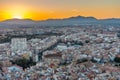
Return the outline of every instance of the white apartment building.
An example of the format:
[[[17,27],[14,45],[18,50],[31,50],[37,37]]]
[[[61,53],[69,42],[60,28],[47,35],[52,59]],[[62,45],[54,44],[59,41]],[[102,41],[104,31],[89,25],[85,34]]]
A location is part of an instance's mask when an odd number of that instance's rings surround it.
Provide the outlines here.
[[[11,50],[13,53],[22,52],[27,50],[27,39],[25,38],[13,38],[11,41]]]

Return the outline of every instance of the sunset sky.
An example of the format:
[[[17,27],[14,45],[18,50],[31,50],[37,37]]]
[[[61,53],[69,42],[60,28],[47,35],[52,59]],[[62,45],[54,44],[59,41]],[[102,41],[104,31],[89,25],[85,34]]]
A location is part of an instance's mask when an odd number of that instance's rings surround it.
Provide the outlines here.
[[[99,19],[108,18],[120,18],[120,0],[0,0],[0,21],[2,20],[14,18],[21,18],[19,19],[26,18],[30,18],[34,20],[43,20],[51,18],[66,18],[68,17],[81,15],[82,16],[91,16],[95,17]]]

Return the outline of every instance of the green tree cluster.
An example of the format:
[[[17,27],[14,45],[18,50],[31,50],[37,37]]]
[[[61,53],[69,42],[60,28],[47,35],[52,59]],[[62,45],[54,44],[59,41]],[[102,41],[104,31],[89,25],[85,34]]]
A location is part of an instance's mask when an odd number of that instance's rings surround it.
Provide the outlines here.
[[[12,63],[17,65],[23,68],[24,69],[34,65],[36,65],[36,61],[35,63],[32,58],[28,59],[24,58],[16,60],[15,61],[11,61]]]

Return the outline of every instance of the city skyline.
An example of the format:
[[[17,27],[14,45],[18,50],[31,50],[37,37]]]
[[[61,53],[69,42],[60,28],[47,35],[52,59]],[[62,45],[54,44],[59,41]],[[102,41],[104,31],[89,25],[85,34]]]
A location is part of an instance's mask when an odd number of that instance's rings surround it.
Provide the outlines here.
[[[120,4],[119,6],[120,1],[118,0],[83,0],[85,1],[81,0],[33,0],[35,1],[29,0],[0,0],[0,8],[1,6],[0,15],[0,21],[8,19],[15,18],[21,19],[28,18],[35,20],[44,20],[52,18],[53,19],[67,18],[73,16],[77,16],[79,15],[87,17],[88,16],[92,16],[98,19],[109,18],[120,18]]]

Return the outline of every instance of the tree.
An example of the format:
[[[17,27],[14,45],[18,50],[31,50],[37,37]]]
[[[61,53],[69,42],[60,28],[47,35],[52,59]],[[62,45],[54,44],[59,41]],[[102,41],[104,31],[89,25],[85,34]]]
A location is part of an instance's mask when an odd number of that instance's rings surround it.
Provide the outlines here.
[[[82,59],[78,59],[77,62],[77,64],[81,63],[86,62],[89,60],[85,58]]]
[[[36,65],[36,61],[35,63],[32,58],[28,59],[24,58],[20,59],[14,61],[10,61],[13,63],[11,64],[17,64],[19,66],[23,67],[23,69],[24,69],[31,66]]]
[[[120,57],[115,57],[114,61],[118,63],[120,63]]]
[[[85,43],[89,43],[90,41],[89,40],[85,40]]]

